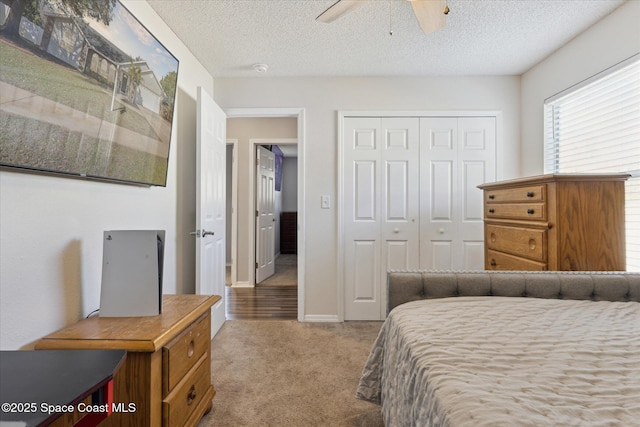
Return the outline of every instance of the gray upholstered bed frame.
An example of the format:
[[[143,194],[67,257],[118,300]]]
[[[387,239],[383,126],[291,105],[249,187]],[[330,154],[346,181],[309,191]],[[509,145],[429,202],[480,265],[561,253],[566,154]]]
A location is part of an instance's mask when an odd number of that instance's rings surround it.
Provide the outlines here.
[[[388,273],[388,288],[387,313],[400,304],[416,300],[462,296],[484,296],[527,297],[561,299],[605,301],[631,301],[640,302],[640,273],[610,272],[536,272],[494,271],[460,272],[427,271],[409,272],[393,271]]]

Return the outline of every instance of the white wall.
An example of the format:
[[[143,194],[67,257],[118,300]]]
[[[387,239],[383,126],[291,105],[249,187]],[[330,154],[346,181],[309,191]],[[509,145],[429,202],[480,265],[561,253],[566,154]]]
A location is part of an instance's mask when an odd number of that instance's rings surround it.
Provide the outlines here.
[[[544,125],[543,106],[545,99],[593,75],[598,73],[631,56],[640,52],[640,1],[629,1],[545,59],[522,76],[521,103],[521,137],[522,145],[521,168],[524,176],[540,174],[544,173],[544,159],[543,155],[544,141],[543,129]]]
[[[213,95],[213,79],[145,1],[122,0],[125,5],[180,61],[177,99],[169,162],[167,186],[148,188],[4,170],[0,172],[0,349],[5,350],[31,347],[33,342],[43,336],[80,319],[99,306],[102,263],[102,232],[109,229],[166,229],[164,293],[189,293],[194,291],[195,266],[194,243],[188,232],[195,229],[195,191],[196,87],[200,86]]]
[[[337,193],[337,110],[499,110],[503,112],[504,177],[513,177],[519,174],[519,154],[520,80],[518,76],[497,77],[384,78],[254,78],[232,79],[218,78],[214,81],[216,102],[223,108],[273,107],[290,108],[305,107],[305,198],[306,224],[304,317],[338,316],[337,271],[337,222],[335,200]],[[331,195],[332,209],[320,209],[320,195]]]

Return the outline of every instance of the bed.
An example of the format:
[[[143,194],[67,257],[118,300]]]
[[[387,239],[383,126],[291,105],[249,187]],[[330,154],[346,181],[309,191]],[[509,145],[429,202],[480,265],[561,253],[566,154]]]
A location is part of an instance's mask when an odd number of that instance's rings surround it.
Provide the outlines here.
[[[356,394],[358,398],[381,404],[385,426],[640,426],[640,274],[623,273],[509,272],[444,273],[440,272],[394,272],[389,274],[388,314],[365,365]]]

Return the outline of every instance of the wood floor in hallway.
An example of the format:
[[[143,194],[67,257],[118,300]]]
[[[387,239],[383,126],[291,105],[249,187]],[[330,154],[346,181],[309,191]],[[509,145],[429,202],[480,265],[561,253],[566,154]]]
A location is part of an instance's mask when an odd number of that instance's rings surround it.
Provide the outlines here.
[[[241,319],[259,319],[263,320],[268,319],[297,319],[298,292],[296,286],[269,286],[249,288],[233,288],[227,285],[226,290],[226,317],[228,320]]]
[[[230,320],[237,319],[297,319],[298,292],[297,281],[297,255],[281,255],[276,259],[275,274],[264,282],[252,288],[241,288],[226,286],[226,318]],[[230,278],[230,272],[226,275]]]

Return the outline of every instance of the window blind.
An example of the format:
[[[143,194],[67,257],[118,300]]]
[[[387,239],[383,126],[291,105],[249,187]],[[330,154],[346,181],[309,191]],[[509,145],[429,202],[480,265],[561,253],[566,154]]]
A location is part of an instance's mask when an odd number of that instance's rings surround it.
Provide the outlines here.
[[[544,106],[545,173],[627,172],[633,176],[625,184],[626,248],[627,271],[640,271],[640,55],[636,55],[546,100]]]

